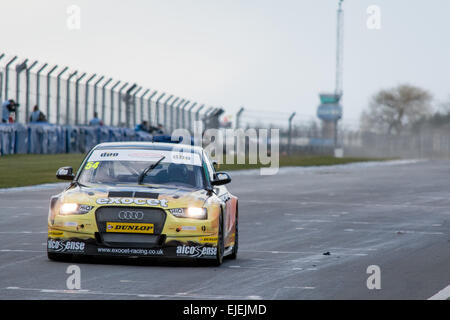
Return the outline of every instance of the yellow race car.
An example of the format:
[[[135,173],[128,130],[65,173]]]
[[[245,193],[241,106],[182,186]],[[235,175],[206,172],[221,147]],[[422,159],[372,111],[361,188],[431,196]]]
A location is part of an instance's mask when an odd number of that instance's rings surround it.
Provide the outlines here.
[[[71,181],[70,185],[61,193],[51,198],[48,219],[48,241],[47,246],[48,258],[52,260],[67,260],[75,255],[137,257],[162,257],[208,259],[212,264],[220,265],[226,255],[235,260],[238,249],[238,199],[230,193],[224,185],[232,180],[226,172],[216,172],[213,163],[201,147],[172,143],[140,142],[115,142],[98,144],[87,155],[76,175],[71,167],[60,168],[57,172],[57,178]]]

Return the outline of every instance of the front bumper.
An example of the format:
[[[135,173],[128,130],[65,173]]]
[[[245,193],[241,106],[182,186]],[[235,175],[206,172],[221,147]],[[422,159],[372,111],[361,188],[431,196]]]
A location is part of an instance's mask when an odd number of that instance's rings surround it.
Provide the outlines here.
[[[184,238],[180,239],[168,238],[163,235],[158,236],[160,243],[150,244],[151,243],[133,242],[129,241],[125,242],[105,243],[97,233],[94,238],[86,237],[77,237],[63,238],[55,237],[53,232],[51,236],[49,235],[47,243],[47,252],[52,253],[93,256],[141,257],[168,258],[192,258],[211,259],[215,258],[217,251],[216,243],[217,237],[213,236],[193,237]],[[126,233],[120,235],[126,237]]]

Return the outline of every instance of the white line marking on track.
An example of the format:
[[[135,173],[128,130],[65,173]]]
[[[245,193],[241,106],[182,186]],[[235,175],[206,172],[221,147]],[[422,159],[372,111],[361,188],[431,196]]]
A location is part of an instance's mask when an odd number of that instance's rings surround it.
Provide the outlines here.
[[[212,295],[190,294],[185,295],[175,294],[163,294],[141,293],[108,292],[95,291],[83,290],[71,290],[49,289],[28,288],[14,287],[7,287],[3,290],[13,290],[32,291],[36,291],[42,293],[51,293],[76,294],[95,295],[106,296],[104,295],[117,296],[127,296],[147,298],[178,298],[183,297],[199,299],[250,299],[259,300],[263,297],[250,295],[251,296],[241,296],[219,295]]]
[[[450,298],[450,285],[449,285],[443,289],[431,297],[427,299],[429,300],[446,300]]]

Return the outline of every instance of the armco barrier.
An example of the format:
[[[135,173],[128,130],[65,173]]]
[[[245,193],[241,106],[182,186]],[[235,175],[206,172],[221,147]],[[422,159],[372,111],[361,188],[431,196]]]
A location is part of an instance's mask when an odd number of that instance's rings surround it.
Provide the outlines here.
[[[102,142],[135,141],[152,141],[153,136],[146,132],[132,130],[134,129],[102,126],[93,127],[91,126],[59,126],[45,123],[27,124],[29,125],[15,124],[0,124],[0,155],[5,155],[17,153],[51,154],[58,153],[83,153],[87,152],[95,145]]]

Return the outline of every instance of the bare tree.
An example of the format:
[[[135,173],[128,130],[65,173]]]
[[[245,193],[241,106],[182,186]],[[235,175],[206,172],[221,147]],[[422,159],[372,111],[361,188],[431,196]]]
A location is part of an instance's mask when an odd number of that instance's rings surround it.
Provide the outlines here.
[[[367,110],[363,111],[361,118],[361,123],[362,129],[367,131],[386,132],[389,134],[400,134],[404,128],[412,124],[421,119],[430,115],[432,110],[431,106],[432,96],[428,91],[417,87],[406,84],[403,84],[390,89],[384,89],[375,94],[371,99]]]

